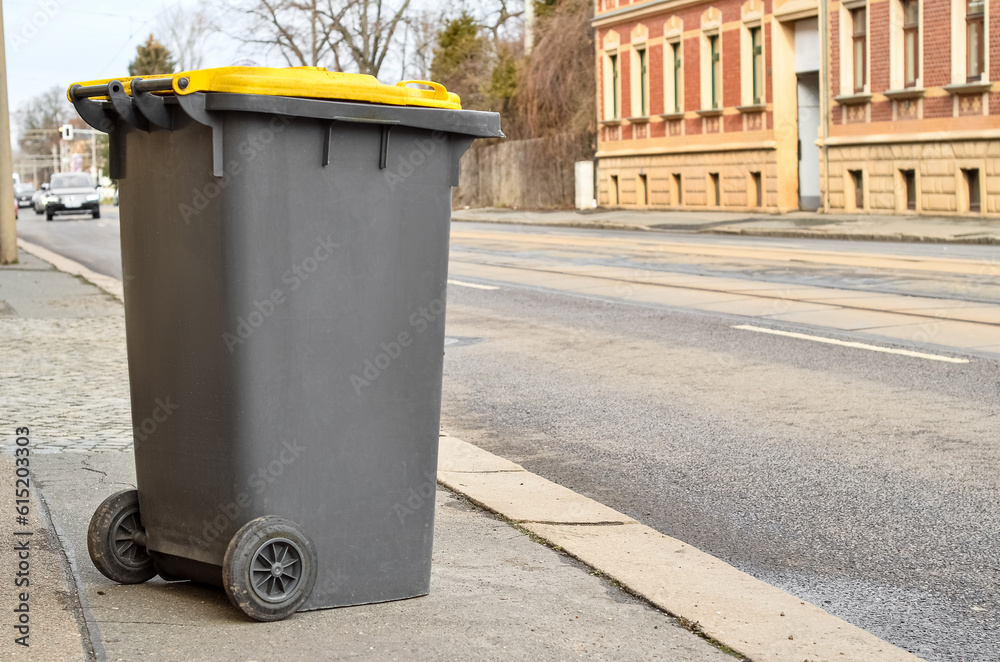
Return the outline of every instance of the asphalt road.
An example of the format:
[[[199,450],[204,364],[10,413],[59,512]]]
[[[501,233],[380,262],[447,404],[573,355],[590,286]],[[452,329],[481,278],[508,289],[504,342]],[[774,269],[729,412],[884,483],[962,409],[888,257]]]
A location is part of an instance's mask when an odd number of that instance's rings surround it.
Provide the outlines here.
[[[446,350],[442,424],[452,433],[690,543],[929,660],[995,661],[1000,647],[1000,584],[998,443],[1000,428],[1000,357],[987,346],[1000,344],[1000,324],[992,322],[1000,296],[999,252],[995,247],[762,239],[456,224],[453,232],[448,334],[456,340]],[[22,237],[83,262],[95,270],[117,277],[117,224],[94,221],[38,222],[28,217],[20,223]],[[827,310],[831,326],[792,320],[771,310],[744,315],[708,309],[741,302],[740,286],[781,289],[771,300],[807,307],[809,298],[871,297],[887,305]],[[885,340],[874,320],[892,313],[904,294],[948,319],[955,333],[901,341]],[[712,292],[699,283],[695,299],[650,296],[665,278],[711,278]],[[748,323],[833,340],[839,345],[740,329]],[[914,350],[964,363],[856,348],[851,342]],[[966,330],[984,339],[962,344]],[[863,321],[850,325],[837,322],[849,314]],[[929,316],[913,315],[915,329]]]
[[[970,362],[953,364],[740,330],[747,318],[637,300],[641,283],[680,273],[734,279],[760,286],[781,282],[790,298],[797,289],[835,288],[845,295],[907,295],[936,298],[942,311],[952,304],[974,308],[997,302],[1000,282],[996,248],[824,241],[720,239],[688,235],[633,235],[540,230],[561,240],[547,247],[533,232],[463,225],[453,227],[449,333],[468,342],[447,350],[443,423],[448,430],[717,556],[929,660],[996,661],[1000,647],[997,589],[1000,578],[997,460],[1000,402],[998,358],[952,347],[947,354]],[[872,342],[872,332],[764,321],[765,326],[842,340]],[[568,276],[583,273],[621,279],[618,287],[595,289]],[[688,252],[637,245],[642,242],[689,245]],[[907,344],[934,354],[943,349],[939,343]],[[1000,325],[981,327],[1000,343]],[[532,271],[535,282],[518,278],[518,269]],[[862,256],[870,266],[844,265]]]
[[[113,206],[101,206],[101,219],[92,219],[89,214],[57,214],[52,222],[46,221],[44,215],[36,215],[31,208],[20,208],[17,226],[19,237],[77,261],[96,272],[116,278],[122,278],[118,208]]]

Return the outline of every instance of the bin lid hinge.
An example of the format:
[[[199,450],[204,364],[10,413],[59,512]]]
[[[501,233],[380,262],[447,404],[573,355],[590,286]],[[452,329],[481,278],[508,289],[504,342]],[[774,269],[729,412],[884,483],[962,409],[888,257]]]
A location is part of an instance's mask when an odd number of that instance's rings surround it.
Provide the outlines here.
[[[142,82],[143,78],[134,78],[131,87],[134,104],[145,118],[154,125],[167,130],[172,130],[173,122],[173,117],[163,97],[152,93],[144,89],[138,83]]]
[[[90,126],[99,131],[111,134],[116,128],[115,122],[105,109],[105,104],[100,101],[95,101],[87,97],[80,97],[75,94],[75,90],[83,87],[78,84],[71,87],[71,98],[73,104],[81,118]]]
[[[221,177],[225,176],[223,153],[223,121],[221,117],[213,114],[205,109],[206,100],[203,92],[177,97],[179,104],[185,113],[197,122],[212,128],[213,170],[214,176]]]
[[[149,131],[149,122],[143,115],[138,112],[132,98],[125,92],[123,84],[115,79],[108,86],[108,95],[114,108],[122,119],[124,121],[130,125],[147,132]]]

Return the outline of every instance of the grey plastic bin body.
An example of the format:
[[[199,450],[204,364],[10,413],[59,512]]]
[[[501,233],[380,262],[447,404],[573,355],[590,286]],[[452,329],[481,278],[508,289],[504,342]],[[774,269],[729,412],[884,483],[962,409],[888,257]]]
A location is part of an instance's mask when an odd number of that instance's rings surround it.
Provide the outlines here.
[[[502,136],[496,114],[274,97],[209,93],[192,95],[171,106],[173,128],[142,130],[119,120],[111,140],[120,182],[121,233],[127,337],[138,494],[150,552],[160,569],[179,577],[218,584],[227,543],[244,523],[265,514],[296,521],[313,541],[319,558],[316,585],[302,610],[418,597],[429,590],[439,429],[451,193],[461,157],[476,136]]]

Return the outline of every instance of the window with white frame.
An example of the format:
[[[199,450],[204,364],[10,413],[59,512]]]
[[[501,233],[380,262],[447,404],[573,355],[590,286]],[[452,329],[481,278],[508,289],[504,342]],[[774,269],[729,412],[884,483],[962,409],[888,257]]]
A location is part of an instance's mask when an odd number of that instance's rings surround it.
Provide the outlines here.
[[[742,105],[760,105],[764,103],[764,80],[763,31],[759,22],[744,25],[742,32],[741,57],[743,64],[743,70],[741,78],[742,86]]]
[[[717,29],[711,32],[702,33],[702,109],[722,109],[722,79],[721,56],[721,32]]]
[[[852,35],[852,72],[853,92],[858,93],[864,92],[867,81],[867,7],[859,7],[850,10]]]
[[[982,80],[984,71],[985,11],[985,0],[966,0],[966,71],[967,81],[974,82]]]
[[[760,105],[764,100],[764,77],[763,34],[761,26],[750,28],[751,42],[752,84],[752,93],[753,104]]]
[[[617,51],[606,52],[604,59],[604,74],[603,78],[604,98],[604,119],[609,120],[618,119],[620,115],[620,68],[619,55]]]
[[[920,0],[902,0],[903,28],[903,81],[905,87],[915,87],[920,76]]]
[[[922,86],[922,31],[921,26],[922,0],[890,0],[890,88],[896,90],[904,88],[915,88]]]
[[[682,113],[683,80],[682,57],[682,40],[676,40],[665,45],[665,49],[667,61],[664,69],[667,78],[665,86],[666,94],[665,108],[667,113]]]
[[[869,42],[868,35],[869,29],[867,3],[863,0],[852,0],[848,2],[842,2],[839,17],[841,40],[841,61],[840,82],[841,94],[865,94],[869,89]]]
[[[649,115],[649,65],[648,50],[645,44],[635,45],[632,66],[632,116],[644,117]]]
[[[991,4],[983,0],[951,0],[951,82],[955,84],[984,82],[988,80],[991,60],[990,45],[996,38],[991,32]]]

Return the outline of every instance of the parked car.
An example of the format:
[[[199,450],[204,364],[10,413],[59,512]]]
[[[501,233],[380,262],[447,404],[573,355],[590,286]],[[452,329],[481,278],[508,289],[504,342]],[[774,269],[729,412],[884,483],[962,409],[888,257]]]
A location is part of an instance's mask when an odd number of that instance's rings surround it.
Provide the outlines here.
[[[36,190],[32,197],[32,206],[36,214],[40,214],[44,213],[44,198],[47,194],[49,189],[48,183],[43,183],[40,188]]]
[[[90,213],[94,219],[100,218],[100,196],[90,175],[80,172],[75,173],[56,173],[50,178],[48,194],[43,198],[46,220],[51,221],[57,213]]]
[[[18,184],[14,186],[15,200],[18,207],[25,206],[31,206],[35,189],[33,184]]]

